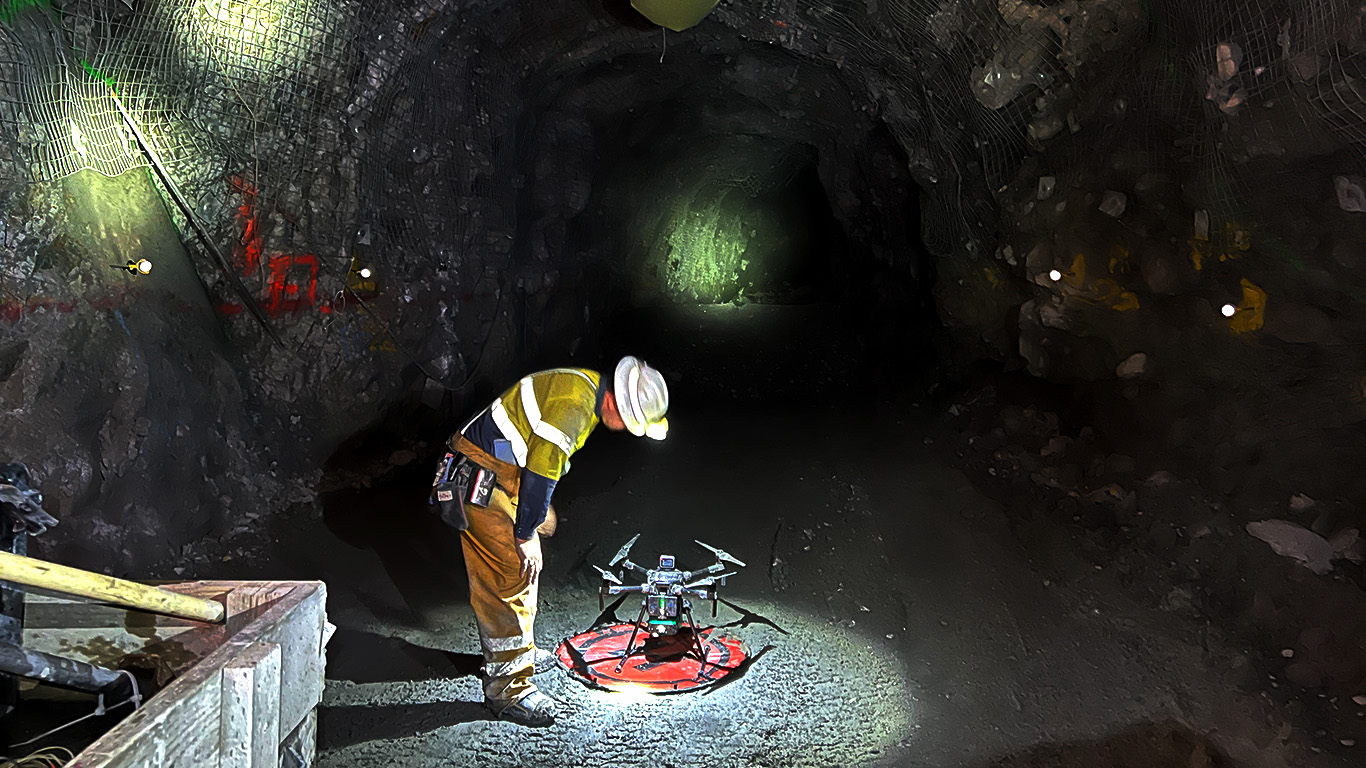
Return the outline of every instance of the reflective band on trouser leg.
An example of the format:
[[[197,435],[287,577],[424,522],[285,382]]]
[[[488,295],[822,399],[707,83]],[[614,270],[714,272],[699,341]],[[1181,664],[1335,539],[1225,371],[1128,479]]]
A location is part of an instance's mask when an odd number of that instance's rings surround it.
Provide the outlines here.
[[[486,653],[493,653],[519,650],[533,643],[532,637],[520,634],[507,637],[489,637],[485,635],[481,626],[480,631],[481,649]]]
[[[495,678],[507,678],[521,671],[534,670],[535,652],[534,647],[516,656],[511,661],[492,662],[486,663],[485,669],[487,676]]]
[[[519,557],[514,545],[513,526],[515,511],[505,491],[497,486],[486,509],[465,504],[469,526],[461,535],[470,586],[471,603],[477,619],[486,664],[485,697],[495,705],[513,704],[536,689],[531,681],[533,662],[520,663],[521,657],[532,658],[537,589],[521,578]]]

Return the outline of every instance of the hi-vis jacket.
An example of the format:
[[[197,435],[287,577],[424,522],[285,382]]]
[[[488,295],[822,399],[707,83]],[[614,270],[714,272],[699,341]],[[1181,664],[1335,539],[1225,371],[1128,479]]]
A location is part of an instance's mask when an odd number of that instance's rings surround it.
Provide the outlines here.
[[[605,388],[600,387],[601,374],[587,369],[560,368],[530,374],[506,391],[461,431],[464,437],[490,455],[521,468],[518,504],[514,533],[518,539],[528,540],[546,516],[555,485],[570,466],[570,458],[585,442],[600,420],[600,408]]]

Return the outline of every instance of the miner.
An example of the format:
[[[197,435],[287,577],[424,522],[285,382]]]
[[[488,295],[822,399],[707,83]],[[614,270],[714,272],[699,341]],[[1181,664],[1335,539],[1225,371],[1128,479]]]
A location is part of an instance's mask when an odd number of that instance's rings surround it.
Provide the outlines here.
[[[537,689],[531,678],[537,666],[549,667],[553,654],[535,647],[533,631],[542,558],[541,537],[552,535],[557,522],[550,502],[557,483],[570,467],[570,459],[600,423],[609,429],[662,440],[667,432],[668,390],[661,373],[632,356],[621,358],[610,378],[588,369],[560,368],[530,374],[507,390],[450,438],[451,453],[439,473],[436,497],[443,503],[442,519],[461,531],[462,545],[485,664],[484,695],[486,705],[497,717],[539,728],[555,723],[555,701]]]

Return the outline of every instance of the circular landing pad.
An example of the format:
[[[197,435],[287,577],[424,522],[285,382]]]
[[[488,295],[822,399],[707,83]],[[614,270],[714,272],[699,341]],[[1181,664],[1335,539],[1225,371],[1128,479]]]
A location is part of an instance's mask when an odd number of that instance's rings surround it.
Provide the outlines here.
[[[557,647],[557,657],[570,676],[588,685],[613,690],[630,690],[661,694],[686,692],[715,684],[741,669],[749,653],[740,639],[724,635],[715,635],[712,628],[702,628],[698,637],[705,652],[706,662],[700,661],[692,630],[686,628],[672,636],[651,637],[643,631],[637,634],[631,655],[618,672],[617,667],[634,629],[631,623],[616,623],[603,626],[567,639]]]

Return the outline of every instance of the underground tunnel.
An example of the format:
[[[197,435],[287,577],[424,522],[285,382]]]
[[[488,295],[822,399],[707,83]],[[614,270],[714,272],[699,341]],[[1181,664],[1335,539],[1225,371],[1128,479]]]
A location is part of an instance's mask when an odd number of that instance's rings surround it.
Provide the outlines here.
[[[1183,3],[1172,0],[899,0],[890,3],[660,0],[510,3],[445,0],[20,0],[0,5],[0,503],[12,525],[0,535],[0,765],[503,766],[1354,766],[1366,748],[1366,513],[1366,296],[1365,13],[1347,0]]]

